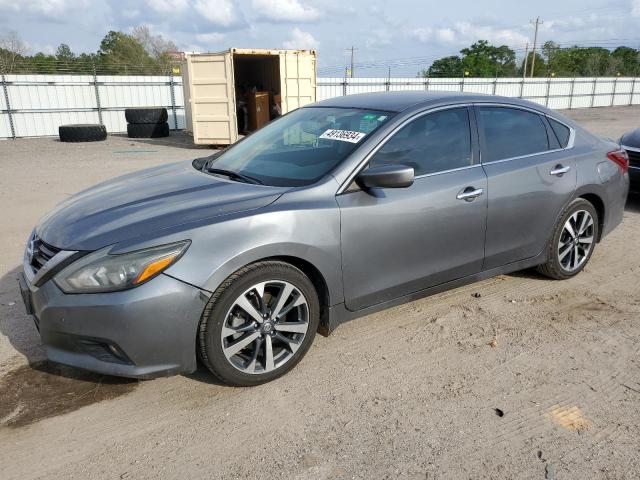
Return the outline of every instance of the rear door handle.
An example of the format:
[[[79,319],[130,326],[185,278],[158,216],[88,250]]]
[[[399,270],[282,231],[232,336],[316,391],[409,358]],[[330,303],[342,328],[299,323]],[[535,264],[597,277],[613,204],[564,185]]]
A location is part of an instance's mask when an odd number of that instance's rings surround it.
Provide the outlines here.
[[[483,189],[481,188],[476,189],[473,187],[467,187],[462,191],[455,197],[459,200],[464,200],[470,202],[474,200],[483,194]]]
[[[569,166],[563,166],[559,164],[560,165],[556,165],[550,172],[550,175],[557,176],[561,176],[566,173],[570,171],[571,167]]]

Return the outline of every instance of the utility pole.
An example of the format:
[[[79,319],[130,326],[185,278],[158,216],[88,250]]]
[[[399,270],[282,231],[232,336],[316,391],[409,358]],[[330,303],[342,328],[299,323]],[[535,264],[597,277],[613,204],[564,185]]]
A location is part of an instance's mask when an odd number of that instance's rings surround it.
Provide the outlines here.
[[[533,77],[534,73],[535,60],[537,41],[538,31],[539,25],[543,24],[544,22],[540,20],[540,17],[537,17],[535,21],[531,21],[529,22],[535,26],[534,40],[532,52],[531,73],[530,77]]]
[[[354,76],[354,51],[357,50],[353,45],[351,48],[345,50],[350,51],[351,58],[350,63],[350,77],[353,78]]]
[[[528,52],[529,44],[527,41],[525,48],[525,54],[523,68],[523,81],[526,77],[526,75],[528,63]]]

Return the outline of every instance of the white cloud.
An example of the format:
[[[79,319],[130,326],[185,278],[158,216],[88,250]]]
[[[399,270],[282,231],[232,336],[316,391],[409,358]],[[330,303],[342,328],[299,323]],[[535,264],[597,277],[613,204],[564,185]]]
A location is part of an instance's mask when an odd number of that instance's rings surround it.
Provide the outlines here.
[[[253,12],[258,18],[262,18],[276,22],[309,22],[318,19],[321,15],[319,10],[311,6],[306,5],[297,0],[252,0],[252,6]]]
[[[631,0],[631,15],[634,17],[640,17],[640,0]]]
[[[518,47],[528,41],[527,37],[513,30],[487,26],[475,25],[468,22],[456,22],[452,27],[438,28],[429,27],[416,29],[411,32],[410,36],[424,43],[432,42],[442,44],[467,45],[481,39],[486,40],[493,44],[506,44],[513,47]]]
[[[238,19],[238,17],[233,3],[229,0],[195,0],[193,7],[198,14],[199,14],[211,24],[228,27],[234,24]]]
[[[147,0],[146,2],[149,7],[156,12],[165,14],[178,12],[182,12],[186,10],[190,7],[188,0]]]
[[[55,18],[59,17],[72,8],[85,8],[89,6],[88,0],[22,0],[18,1],[12,0],[0,0],[0,11],[4,11],[9,10],[18,13],[23,13],[39,15]]]
[[[285,49],[318,49],[319,43],[309,32],[305,32],[296,27],[293,30],[289,39],[282,44]]]
[[[211,33],[197,34],[196,36],[197,40],[207,44],[218,43],[225,39],[225,34],[218,32],[209,32]]]

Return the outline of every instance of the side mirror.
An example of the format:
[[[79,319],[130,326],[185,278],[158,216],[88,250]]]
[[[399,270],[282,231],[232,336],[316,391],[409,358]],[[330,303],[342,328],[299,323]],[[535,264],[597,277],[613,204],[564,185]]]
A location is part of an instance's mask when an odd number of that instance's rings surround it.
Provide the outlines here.
[[[414,182],[415,177],[413,168],[403,165],[384,165],[363,170],[356,178],[356,182],[362,189],[377,188],[405,188],[411,186]]]

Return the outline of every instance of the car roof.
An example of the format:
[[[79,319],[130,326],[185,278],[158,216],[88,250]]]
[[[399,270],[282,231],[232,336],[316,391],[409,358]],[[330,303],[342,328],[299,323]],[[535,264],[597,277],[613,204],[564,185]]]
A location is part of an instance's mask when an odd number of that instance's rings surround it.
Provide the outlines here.
[[[401,112],[409,109],[426,107],[440,104],[474,102],[492,102],[524,106],[528,108],[533,108],[542,112],[549,112],[543,106],[515,98],[473,93],[434,91],[395,91],[393,92],[380,92],[357,94],[335,97],[309,105],[311,107],[357,108],[363,109],[378,110],[393,112]]]

